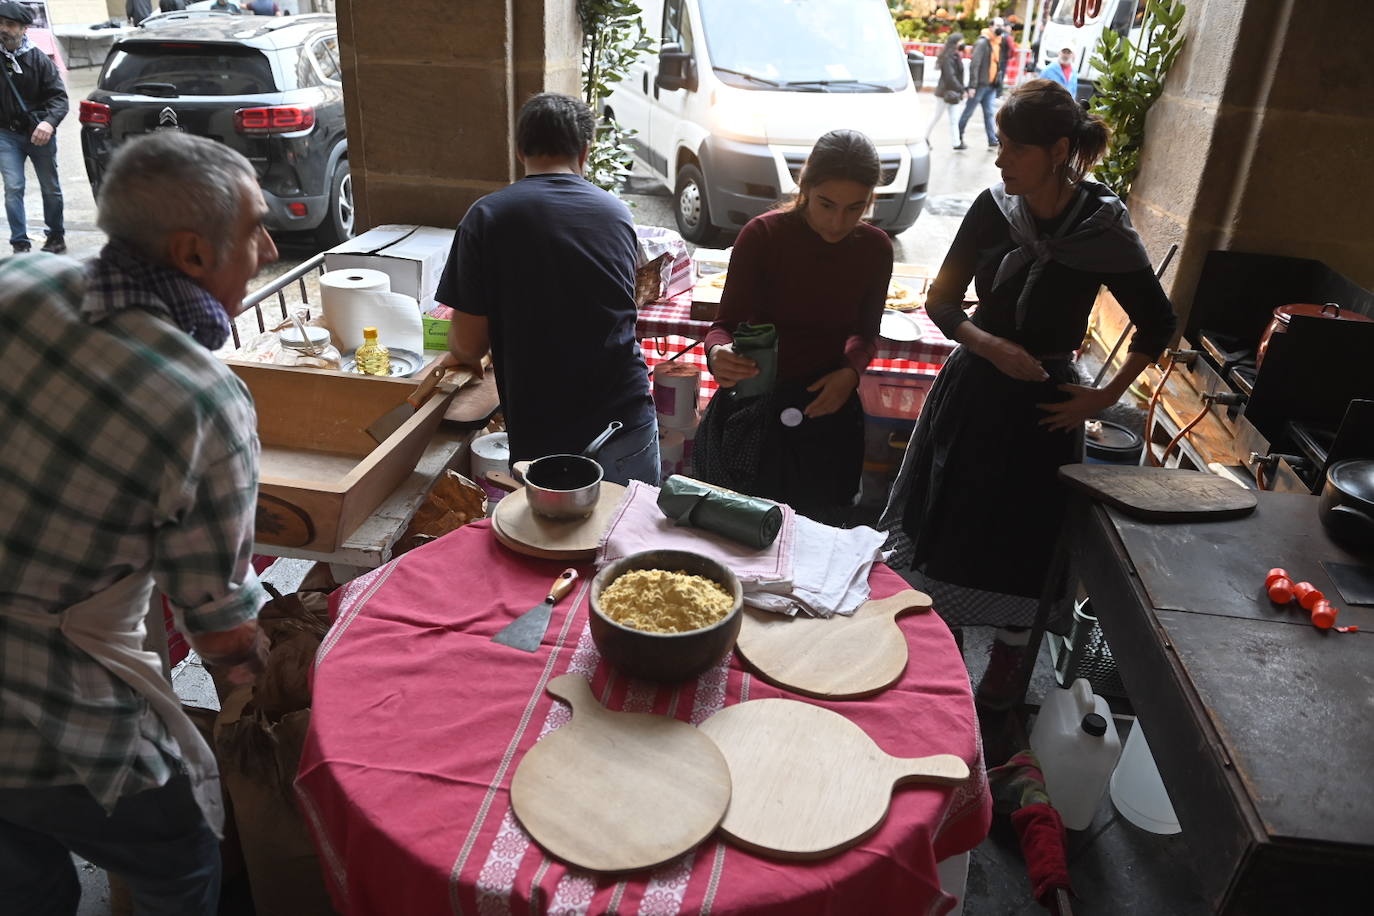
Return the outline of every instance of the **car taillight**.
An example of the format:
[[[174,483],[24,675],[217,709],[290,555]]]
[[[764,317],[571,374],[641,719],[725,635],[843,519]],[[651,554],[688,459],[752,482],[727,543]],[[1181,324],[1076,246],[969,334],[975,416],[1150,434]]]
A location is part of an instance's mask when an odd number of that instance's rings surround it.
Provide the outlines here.
[[[108,126],[111,122],[110,107],[105,104],[88,100],[80,101],[79,119],[80,123],[98,126]]]
[[[238,109],[234,114],[234,124],[237,132],[247,134],[270,134],[302,131],[312,128],[315,122],[315,113],[313,107],[281,106]]]

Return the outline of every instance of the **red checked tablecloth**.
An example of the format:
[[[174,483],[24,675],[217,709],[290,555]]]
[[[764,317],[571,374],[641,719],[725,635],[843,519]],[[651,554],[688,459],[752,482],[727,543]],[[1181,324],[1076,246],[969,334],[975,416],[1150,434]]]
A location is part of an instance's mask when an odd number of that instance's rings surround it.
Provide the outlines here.
[[[641,307],[638,314],[635,333],[640,339],[646,362],[650,367],[691,347],[678,359],[702,371],[701,387],[703,405],[716,390],[715,381],[706,370],[705,350],[700,343],[711,326],[711,322],[692,320],[690,316],[691,291]],[[915,373],[931,375],[937,373],[957,344],[944,336],[922,308],[906,313],[921,330],[920,340],[912,341],[895,341],[879,337],[875,358],[869,367],[870,371]]]
[[[767,860],[712,838],[670,863],[647,872],[608,876],[582,872],[552,860],[525,834],[511,812],[507,787],[523,755],[538,739],[570,720],[569,709],[542,689],[551,678],[573,671],[590,679],[595,694],[611,709],[658,712],[697,724],[724,706],[757,698],[793,696],[748,674],[734,655],[696,681],[674,687],[624,679],[600,661],[587,629],[587,588],[593,569],[584,563],[579,588],[557,605],[542,650],[528,654],[489,641],[504,624],[539,602],[566,563],[525,558],[498,545],[484,521],[456,531],[347,584],[330,598],[335,621],[316,658],[312,721],[296,784],[336,906],[344,914],[638,914],[773,914],[777,916],[942,914],[952,902],[939,891],[935,862],[971,849],[985,837],[992,814],[967,673],[948,629],[934,613],[909,614],[900,621],[912,654],[907,671],[894,687],[870,699],[831,703],[809,700],[850,717],[890,754],[907,757],[954,752],[969,763],[974,775],[964,787],[904,786],[895,791],[889,815],[875,835],[844,853],[818,862]],[[875,599],[907,587],[893,571],[878,566],[870,579]]]

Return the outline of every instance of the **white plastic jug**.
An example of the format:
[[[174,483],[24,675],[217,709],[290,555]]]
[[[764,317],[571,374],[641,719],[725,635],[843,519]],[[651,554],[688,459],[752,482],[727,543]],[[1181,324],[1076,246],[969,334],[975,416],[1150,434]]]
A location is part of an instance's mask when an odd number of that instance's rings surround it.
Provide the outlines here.
[[[1045,698],[1031,735],[1031,748],[1040,762],[1051,804],[1059,813],[1067,829],[1082,830],[1091,824],[1121,753],[1120,739],[1113,725],[1109,707],[1104,699],[1093,694],[1089,681],[1079,678],[1067,689],[1055,689]]]

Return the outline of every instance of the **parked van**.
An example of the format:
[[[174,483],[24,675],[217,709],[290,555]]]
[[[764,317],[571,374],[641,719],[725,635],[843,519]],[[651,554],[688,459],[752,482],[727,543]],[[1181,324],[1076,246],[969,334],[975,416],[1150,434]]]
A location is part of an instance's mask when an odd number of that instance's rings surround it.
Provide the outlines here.
[[[1056,0],[1039,39],[1039,59],[1035,73],[1056,62],[1061,51],[1065,47],[1074,49],[1079,78],[1078,98],[1087,100],[1094,94],[1098,73],[1091,60],[1097,55],[1099,42],[1104,29],[1110,29],[1134,42],[1138,40],[1147,5],[1147,0],[1104,0],[1098,16],[1086,18],[1083,28],[1075,28],[1073,20],[1075,0]]]
[[[788,0],[639,0],[648,32],[659,42],[659,52],[641,57],[605,102],[605,112],[638,134],[629,142],[642,164],[674,193],[677,228],[693,243],[707,243],[720,228],[736,230],[795,190],[800,169],[816,140],[831,129],[848,128],[866,133],[877,146],[883,169],[870,221],[893,235],[913,225],[925,203],[930,157],[911,72],[885,0],[827,0],[823,3]]]

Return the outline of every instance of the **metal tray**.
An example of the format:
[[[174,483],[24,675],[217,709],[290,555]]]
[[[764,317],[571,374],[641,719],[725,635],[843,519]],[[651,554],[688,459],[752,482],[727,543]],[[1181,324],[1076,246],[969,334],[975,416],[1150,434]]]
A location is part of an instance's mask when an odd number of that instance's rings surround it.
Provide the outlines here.
[[[390,358],[390,377],[410,377],[423,368],[425,362],[422,355],[413,351],[403,349],[389,348]],[[357,372],[355,354],[355,350],[350,350],[342,354],[340,371],[353,373]]]

